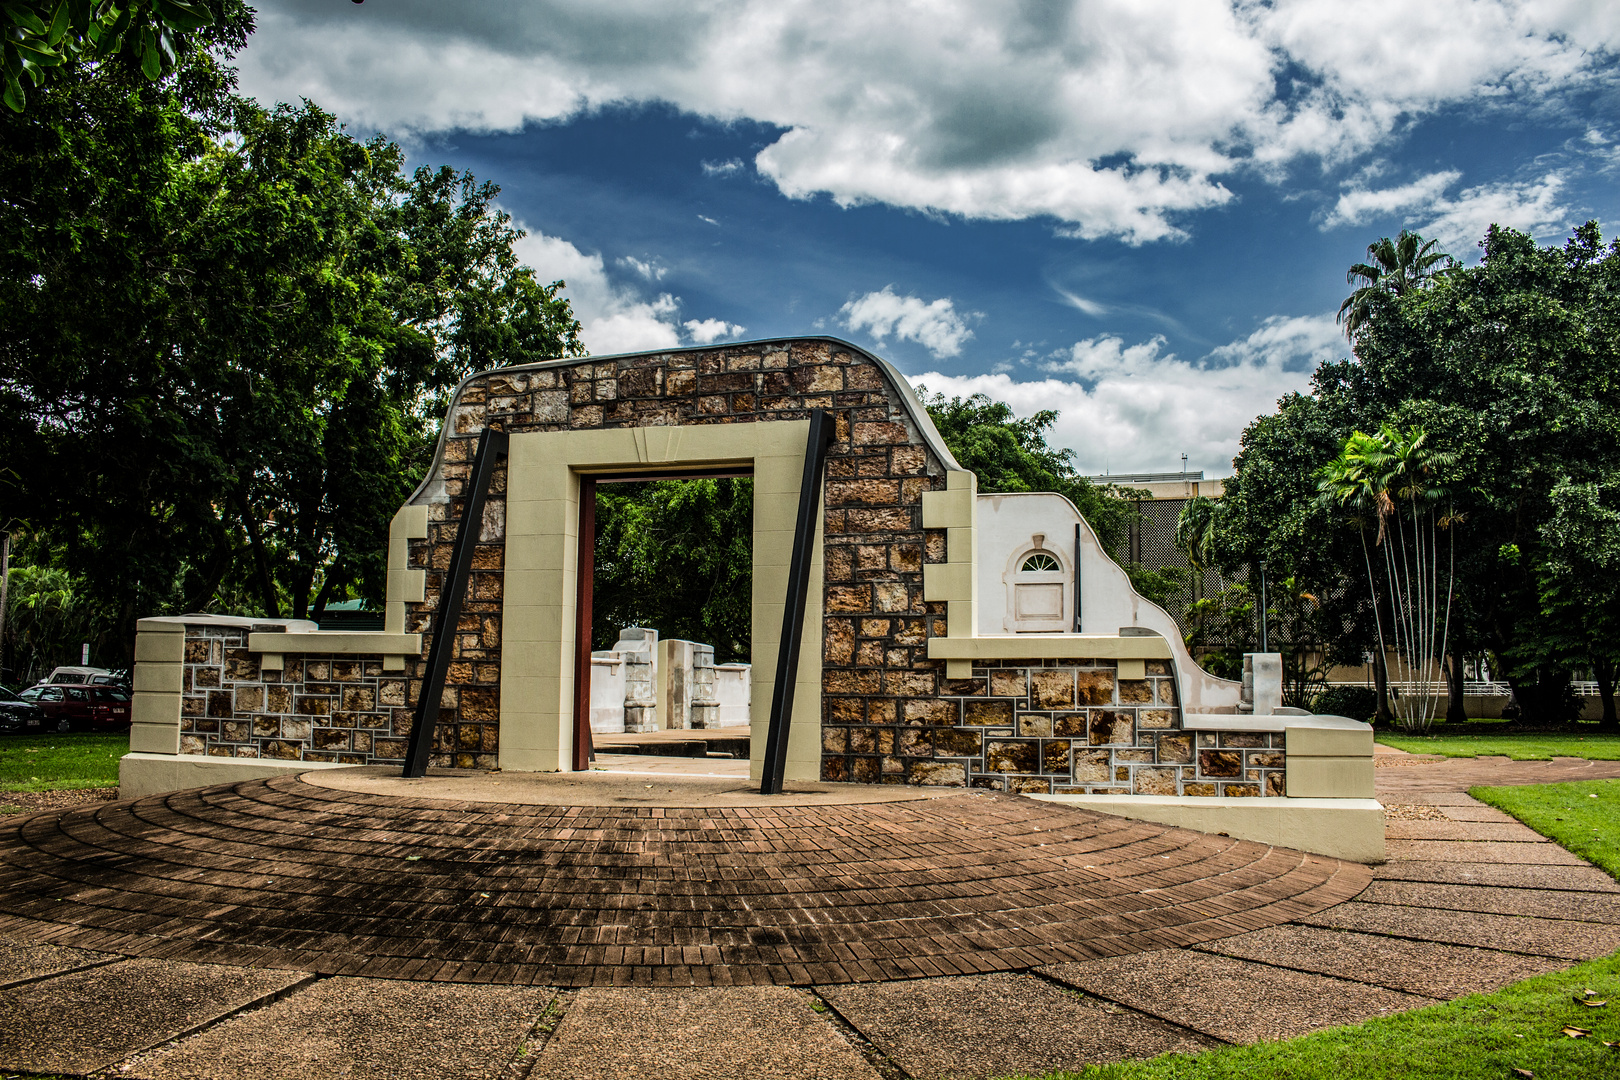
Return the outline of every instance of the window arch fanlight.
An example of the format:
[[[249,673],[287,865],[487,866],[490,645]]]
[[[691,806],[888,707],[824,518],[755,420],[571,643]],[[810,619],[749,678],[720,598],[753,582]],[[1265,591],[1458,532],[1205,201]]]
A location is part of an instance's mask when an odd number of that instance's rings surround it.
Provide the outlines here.
[[[1028,545],[1016,550],[1008,565],[1004,583],[1006,598],[1005,629],[1015,633],[1041,633],[1064,632],[1072,629],[1072,574],[1065,559],[1057,552],[1045,547],[1045,534],[1033,534]]]

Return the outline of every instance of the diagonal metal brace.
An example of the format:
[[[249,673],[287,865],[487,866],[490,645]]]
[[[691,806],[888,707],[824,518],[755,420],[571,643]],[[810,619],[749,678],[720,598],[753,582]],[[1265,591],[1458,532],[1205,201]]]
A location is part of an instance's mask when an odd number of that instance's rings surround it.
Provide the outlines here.
[[[468,480],[466,509],[457,532],[449,569],[441,587],[428,660],[417,703],[403,777],[418,778],[425,775],[449,666],[455,652],[456,630],[463,605],[475,547],[481,527],[487,491],[496,461],[508,455],[509,437],[506,432],[487,428],[481,434],[471,475]]]
[[[781,637],[763,765],[761,794],[772,795],[782,793],[792,709],[806,609],[810,567],[817,528],[822,482],[828,451],[837,429],[833,418],[826,410],[811,410],[793,549],[790,563]]]

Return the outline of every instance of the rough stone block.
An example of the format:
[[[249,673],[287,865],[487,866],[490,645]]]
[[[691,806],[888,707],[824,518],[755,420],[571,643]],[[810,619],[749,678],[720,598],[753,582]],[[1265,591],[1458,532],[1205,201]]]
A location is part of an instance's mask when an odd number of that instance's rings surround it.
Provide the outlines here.
[[[1008,773],[1033,773],[1039,770],[1039,758],[1038,743],[1031,741],[993,741],[986,744],[986,762],[988,771]]]
[[[1032,708],[1056,710],[1073,708],[1075,703],[1075,673],[1069,669],[1059,668],[1055,669],[1036,669],[1031,672],[1031,686],[1030,695]]]

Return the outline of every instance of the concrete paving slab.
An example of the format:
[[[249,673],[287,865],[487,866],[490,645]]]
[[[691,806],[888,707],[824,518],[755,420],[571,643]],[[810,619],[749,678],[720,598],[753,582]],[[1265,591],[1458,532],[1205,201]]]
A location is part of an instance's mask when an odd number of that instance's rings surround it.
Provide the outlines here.
[[[1377,798],[1386,805],[1416,805],[1449,806],[1481,805],[1464,791],[1447,789],[1389,793],[1385,792],[1384,785],[1380,782]],[[1385,778],[1380,774],[1380,780]]]
[[[1386,858],[1391,861],[1405,860],[1494,863],[1522,863],[1540,865],[1586,865],[1584,861],[1558,846],[1550,843],[1533,843],[1408,840],[1391,840],[1386,842]]]
[[[1484,886],[1376,881],[1356,898],[1361,902],[1583,921],[1620,924],[1620,897],[1612,893],[1489,887]]]
[[[1516,864],[1445,863],[1418,861],[1389,862],[1373,869],[1374,879],[1419,881],[1591,892],[1620,893],[1620,883],[1596,867],[1586,864],[1575,866],[1543,866]]]
[[[710,1080],[724,1076],[754,1080],[878,1080],[879,1075],[831,1021],[814,1012],[809,994],[793,988],[769,987],[684,989],[588,989],[580,991],[568,1006],[562,1022],[541,1053],[528,1080],[616,1080],[633,1077],[661,1080]]]
[[[1471,800],[1473,805],[1446,806],[1439,808],[1446,818],[1456,821],[1503,823],[1516,823],[1517,819],[1506,813],[1491,806]]]
[[[1057,965],[1042,970],[1078,988],[1230,1042],[1243,1043],[1292,1038],[1325,1027],[1341,1025],[1433,1004],[1430,998],[1317,974],[1289,970],[1229,957],[1185,950],[1167,950],[1160,952]]]
[[[53,945],[32,943],[8,938],[0,938],[0,988],[23,981],[117,959],[115,955]]]
[[[1197,950],[1290,967],[1439,999],[1448,999],[1491,990],[1566,966],[1564,960],[1485,949],[1402,939],[1373,934],[1286,924],[1208,943]]]
[[[142,958],[59,976],[0,993],[0,1062],[7,1068],[50,1073],[86,1073],[107,1067],[305,980],[304,973],[260,970]]]
[[[1575,960],[1593,959],[1620,949],[1620,926],[1539,918],[1371,904],[1350,902],[1297,921],[1311,925],[1387,934],[1423,940],[1498,949]]]
[[[1550,843],[1548,839],[1520,823],[1405,820],[1386,821],[1385,840],[1418,840],[1491,842]]]
[[[1082,1065],[1170,1053],[1197,1053],[1219,1044],[1141,1014],[1068,991],[1030,975],[997,974],[817,988],[830,1004],[912,1078],[927,1080],[1042,1074],[1061,1069],[1078,1071]]]
[[[135,1063],[124,1075],[150,1080],[327,1080],[338,1076],[351,1080],[496,1080],[504,1075],[523,1042],[556,994],[548,989],[425,983],[336,977],[326,979],[269,1006],[226,1021],[182,1042],[177,1048],[158,1052]]]

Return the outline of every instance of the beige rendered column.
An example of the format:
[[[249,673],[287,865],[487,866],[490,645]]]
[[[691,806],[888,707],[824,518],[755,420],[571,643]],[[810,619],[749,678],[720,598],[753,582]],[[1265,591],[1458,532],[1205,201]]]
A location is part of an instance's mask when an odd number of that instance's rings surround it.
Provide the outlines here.
[[[184,623],[159,619],[142,619],[137,623],[130,751],[175,755],[179,754],[185,632]]]

